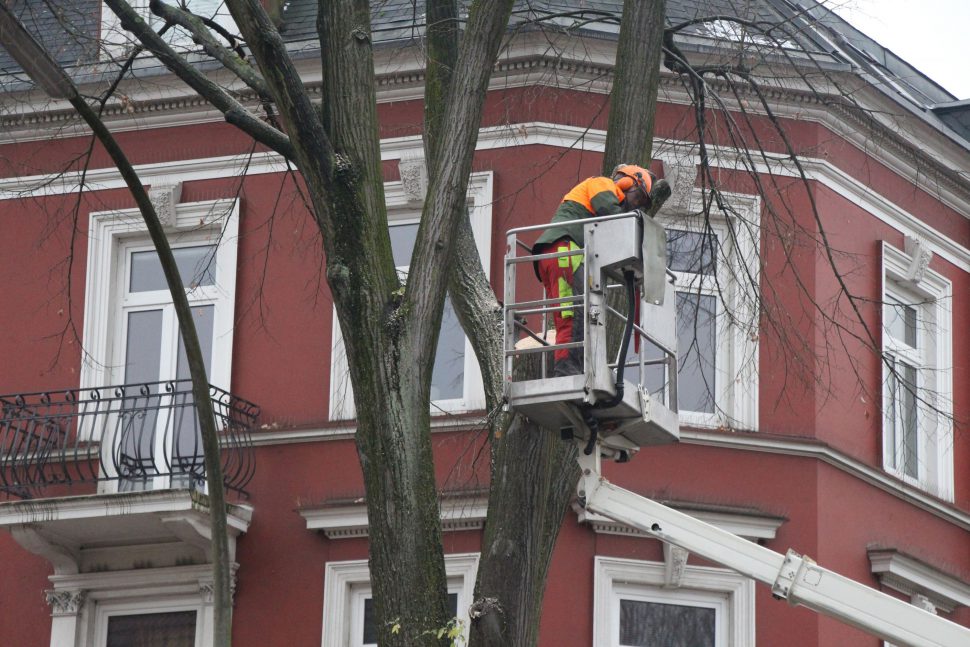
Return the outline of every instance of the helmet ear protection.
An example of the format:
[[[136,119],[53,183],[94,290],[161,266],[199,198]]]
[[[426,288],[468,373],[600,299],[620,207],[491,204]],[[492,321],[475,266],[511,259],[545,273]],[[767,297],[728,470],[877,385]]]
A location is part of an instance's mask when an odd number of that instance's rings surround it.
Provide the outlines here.
[[[621,164],[613,169],[612,178],[617,187],[623,192],[627,192],[635,187],[639,187],[645,196],[649,199],[653,179],[653,175],[647,170],[639,166],[626,164]]]

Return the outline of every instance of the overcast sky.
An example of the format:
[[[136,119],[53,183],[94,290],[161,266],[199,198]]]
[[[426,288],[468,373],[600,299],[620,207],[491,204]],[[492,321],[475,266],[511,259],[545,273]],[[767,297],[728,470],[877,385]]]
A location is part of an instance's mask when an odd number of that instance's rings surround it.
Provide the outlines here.
[[[970,99],[970,63],[967,55],[970,38],[970,0],[828,0],[829,6],[861,31],[908,62],[959,99]]]

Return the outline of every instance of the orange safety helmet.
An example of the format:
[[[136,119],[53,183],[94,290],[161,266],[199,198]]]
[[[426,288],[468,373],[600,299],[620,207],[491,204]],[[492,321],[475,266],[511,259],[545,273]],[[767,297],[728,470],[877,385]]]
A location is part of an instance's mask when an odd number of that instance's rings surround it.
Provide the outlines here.
[[[649,171],[639,166],[627,164],[620,164],[613,169],[612,178],[618,188],[625,192],[637,186],[641,189],[644,194],[649,200],[653,176]]]

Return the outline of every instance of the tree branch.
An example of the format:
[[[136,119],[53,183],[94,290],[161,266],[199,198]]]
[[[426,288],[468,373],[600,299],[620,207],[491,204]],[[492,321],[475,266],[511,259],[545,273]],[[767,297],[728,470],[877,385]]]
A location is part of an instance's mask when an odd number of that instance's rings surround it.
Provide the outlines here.
[[[295,151],[288,136],[265,123],[247,110],[244,106],[181,57],[159,36],[125,0],[105,0],[105,4],[117,15],[123,28],[129,31],[170,70],[215,107],[227,115],[234,115],[231,123],[265,145],[289,159],[294,159]]]
[[[253,67],[249,65],[238,51],[225,47],[215,38],[203,19],[192,13],[167,4],[159,0],[151,0],[149,5],[151,12],[170,23],[183,27],[192,35],[194,41],[201,45],[206,53],[221,63],[227,69],[231,71],[262,98],[266,100],[270,98],[269,90],[264,80]]]
[[[459,219],[463,217],[468,183],[487,87],[513,4],[512,0],[495,0],[491,2],[476,0],[470,10],[467,30],[462,39],[445,113],[449,117],[443,121],[434,164],[430,166],[428,195],[433,197],[426,201],[412,258],[411,269],[402,307],[413,316],[411,331],[416,349],[427,349],[420,371],[430,372],[442,314],[442,307]]]

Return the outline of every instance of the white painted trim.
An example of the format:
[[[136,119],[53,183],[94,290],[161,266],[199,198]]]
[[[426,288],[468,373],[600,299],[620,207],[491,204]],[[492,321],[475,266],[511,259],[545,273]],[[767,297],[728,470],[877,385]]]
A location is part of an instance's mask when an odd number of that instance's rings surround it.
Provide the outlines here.
[[[209,513],[207,499],[200,499],[198,495],[188,490],[156,490],[152,491],[63,497],[31,501],[13,501],[0,503],[0,527],[22,524],[33,524],[45,522],[59,522],[81,519],[106,518],[155,513],[171,513],[195,510],[205,515]],[[247,504],[228,505],[227,522],[230,528],[245,533],[252,518],[253,508]]]
[[[251,434],[251,441],[256,447],[309,442],[317,442],[327,440],[339,440],[352,439],[357,429],[355,421],[351,420],[343,424],[337,424],[323,428],[309,429],[280,429],[269,430],[271,425],[262,426]],[[432,433],[438,433],[462,431],[482,431],[488,428],[488,422],[484,418],[464,416],[460,414],[432,418],[430,424]]]
[[[147,228],[137,208],[118,211],[96,212],[90,213],[83,331],[85,352],[81,365],[80,389],[93,389],[122,382],[113,368],[117,361],[113,356],[113,341],[119,333],[117,326],[117,293],[121,264],[116,251],[121,243],[130,239],[147,237]],[[239,207],[238,200],[231,199],[180,204],[176,206],[176,222],[168,237],[174,242],[178,240],[215,242],[219,245],[215,260],[219,299],[213,324],[213,353],[209,382],[228,391],[231,381],[231,367],[237,258]]]
[[[352,644],[351,639],[353,598],[355,593],[369,593],[370,588],[368,560],[351,560],[341,562],[333,561],[326,564],[324,580],[322,647],[348,647]],[[478,567],[479,557],[478,553],[445,554],[445,569],[447,578],[452,581],[460,581],[460,589],[458,593],[458,617],[463,620],[468,614],[462,611],[472,604],[475,580]]]
[[[928,596],[935,606],[949,613],[959,606],[970,606],[970,584],[893,549],[870,549],[868,553],[872,573],[878,576],[883,585],[907,595],[922,594]]]
[[[770,540],[775,538],[778,528],[786,522],[783,518],[749,514],[690,509],[674,504],[665,504],[674,509],[720,529],[750,540]],[[650,535],[625,524],[588,511],[575,503],[573,508],[577,515],[577,522],[588,524],[595,533],[640,537],[654,539]]]
[[[725,192],[722,197],[735,212],[727,216],[711,213],[709,230],[718,236],[719,246],[715,253],[717,260],[717,290],[712,278],[689,275],[702,282],[700,293],[705,296],[714,296],[718,302],[718,316],[713,323],[715,327],[716,357],[714,361],[714,411],[710,413],[685,411],[681,402],[680,420],[682,425],[719,428],[724,427],[754,431],[758,430],[760,383],[758,369],[760,351],[757,334],[759,323],[758,296],[752,292],[760,288],[761,201],[758,196]],[[701,203],[702,195],[700,189],[692,189],[688,204],[680,204],[661,212],[658,218],[666,228],[705,233],[708,225],[703,218],[691,216],[690,206]],[[696,285],[689,291],[698,292]]]
[[[366,505],[356,505],[303,508],[298,512],[306,521],[307,530],[322,532],[328,539],[358,538],[368,536],[368,526]],[[487,500],[481,497],[471,499],[447,498],[441,501],[440,510],[443,532],[471,530],[481,530],[484,526],[487,510]]]
[[[873,467],[825,445],[796,439],[782,439],[776,436],[768,438],[761,434],[733,433],[685,429],[681,429],[681,443],[685,444],[793,456],[818,460],[942,519],[965,530],[970,531],[970,514],[889,475],[880,469]]]
[[[910,255],[884,242],[881,247],[883,269],[881,278],[883,301],[888,296],[902,297],[904,302],[927,301],[916,306],[920,320],[918,336],[922,343],[918,351],[919,359],[917,363],[919,397],[932,404],[932,411],[927,404],[919,403],[917,438],[921,459],[919,467],[917,485],[947,501],[952,501],[954,496],[954,465],[952,317],[953,288],[951,280],[926,267],[919,282],[909,280],[909,269],[914,260]],[[890,464],[890,457],[897,449],[889,446],[884,426],[883,435],[883,469],[904,480],[910,479]],[[889,380],[889,368],[883,361],[882,372],[883,385]],[[883,353],[899,354],[888,349],[885,331],[883,327]],[[885,426],[887,415],[884,401],[883,422]]]
[[[970,271],[970,250],[931,227],[824,159],[801,157],[800,161],[809,179],[820,183],[905,235],[925,239],[930,250],[965,271]],[[255,175],[285,171],[285,164],[277,154],[264,152],[251,155],[226,156],[183,161],[139,165],[135,168],[146,184],[238,177],[245,173]],[[481,129],[476,150],[484,150],[533,145],[545,145],[601,153],[605,146],[605,131],[540,122],[526,122]],[[0,200],[74,193],[82,178],[78,172],[56,175],[39,175],[0,179]],[[698,158],[690,152],[694,144],[682,141],[657,139],[654,144],[658,159],[677,158],[678,163],[697,164]],[[399,159],[406,153],[418,153],[422,148],[420,136],[382,139],[382,161]],[[126,185],[115,168],[89,169],[84,183],[89,191],[122,188]],[[759,153],[756,170],[787,177],[797,175],[784,155],[767,153],[761,158]],[[716,168],[739,168],[740,155],[732,149],[708,146],[710,157]],[[970,219],[970,201],[961,199],[943,189],[935,194],[943,203]]]
[[[664,563],[596,556],[594,564],[593,644],[599,647],[615,647],[618,636],[614,635],[617,589],[628,591],[644,590],[663,597],[666,580]],[[694,591],[711,600],[721,600],[728,622],[726,643],[717,647],[753,647],[755,643],[755,590],[754,581],[725,569],[687,565],[680,580],[680,588],[675,591]]]
[[[494,177],[491,171],[470,174],[467,192],[471,207],[469,216],[481,263],[487,276],[490,272],[493,189]],[[353,419],[356,415],[356,411],[345,353],[342,333],[334,310],[331,355],[331,372],[329,400],[329,419],[335,421]],[[450,414],[485,409],[484,386],[478,362],[470,342],[465,339],[463,397],[458,399],[439,400],[432,402],[432,415],[443,413]],[[389,221],[420,218],[420,208],[409,204],[407,194],[401,181],[385,183],[385,202],[387,206]]]
[[[53,618],[51,647],[104,647],[107,616],[119,613],[148,613],[161,611],[196,610],[196,647],[204,647],[211,644],[212,627],[214,610],[208,592],[214,583],[211,564],[108,572],[95,572],[72,575],[54,575],[49,577],[55,592],[83,592],[83,603],[73,618]],[[64,631],[58,625],[63,625],[75,631]],[[233,573],[238,566],[233,564]]]
[[[105,647],[107,640],[109,619],[114,616],[192,611],[196,612],[195,625],[195,647],[207,647],[212,644],[212,629],[214,615],[212,607],[201,604],[201,595],[174,598],[153,596],[137,601],[124,601],[106,602],[95,605],[91,621],[93,634],[88,641],[83,638],[77,643],[77,647]]]
[[[490,83],[491,90],[525,87],[566,88],[594,94],[609,94],[615,50],[614,41],[574,35],[550,41],[547,34],[519,34],[512,40]],[[224,115],[210,107],[182,83],[166,73],[153,78],[140,78],[123,83],[119,91],[144,108],[129,116],[118,103],[108,108],[112,129],[116,132],[194,124],[224,122]],[[873,150],[870,137],[846,111],[836,111],[813,92],[791,88],[773,87],[768,92],[775,116],[824,125],[867,155],[878,154],[879,160],[901,177],[920,179],[921,171],[894,141]],[[923,119],[909,105],[871,85],[855,95],[858,106],[911,149],[925,150],[929,141],[935,146],[934,155],[942,168],[958,169],[966,153],[958,142]],[[379,48],[375,55],[375,71],[380,79],[378,103],[421,99],[423,95],[423,57],[419,47]],[[35,91],[10,108],[23,116],[23,122],[9,129],[11,134],[1,133],[17,143],[49,138],[52,126],[66,136],[88,135],[66,102],[52,101]],[[661,70],[660,84],[665,103],[687,105],[690,99],[677,76]],[[321,74],[313,56],[293,61],[311,94],[319,94]],[[226,88],[239,83],[222,69],[213,71],[217,81]],[[941,193],[946,201],[953,193],[949,188],[926,187],[932,193]],[[755,99],[746,108],[753,114],[765,115]],[[818,89],[838,96],[839,89],[829,84]],[[735,100],[725,96],[726,105],[731,108]],[[250,99],[250,109],[256,111],[259,107]],[[237,87],[244,97],[250,89]]]
[[[771,454],[787,455],[818,460],[836,469],[934,515],[946,522],[970,531],[970,514],[888,476],[883,472],[830,447],[797,439],[784,440],[755,433],[722,432],[681,428],[681,444],[696,445]],[[357,427],[349,424],[333,427],[299,430],[261,431],[253,434],[254,445],[261,447],[297,443],[336,441],[352,439]],[[484,421],[472,421],[456,424],[451,420],[444,419],[439,421],[432,420],[432,432],[474,431],[486,428]]]

